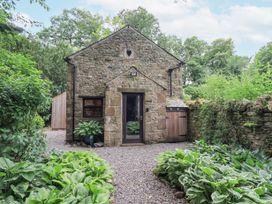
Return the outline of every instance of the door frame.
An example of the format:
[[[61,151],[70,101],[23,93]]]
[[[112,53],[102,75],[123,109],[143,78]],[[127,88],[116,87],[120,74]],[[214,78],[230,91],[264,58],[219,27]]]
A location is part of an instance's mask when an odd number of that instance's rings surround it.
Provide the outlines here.
[[[144,106],[144,93],[134,92],[123,92],[122,95],[122,132],[123,133],[122,138],[122,143],[143,143],[144,139],[144,130],[143,126],[144,116],[144,110],[143,112]],[[127,96],[130,95],[136,95],[140,96],[140,114],[142,117],[139,122],[140,122],[140,128],[139,139],[126,139],[127,130],[126,127],[126,123],[127,109],[126,111],[127,105]]]

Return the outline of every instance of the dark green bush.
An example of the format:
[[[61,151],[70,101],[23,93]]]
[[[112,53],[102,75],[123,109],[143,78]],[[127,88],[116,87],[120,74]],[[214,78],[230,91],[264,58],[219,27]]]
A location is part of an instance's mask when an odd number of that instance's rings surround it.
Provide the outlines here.
[[[36,161],[42,160],[45,155],[47,145],[46,141],[45,136],[41,131],[37,130],[25,131],[25,130],[14,132],[11,131],[7,129],[0,129],[0,156],[5,157],[14,161],[19,161],[23,160]]]

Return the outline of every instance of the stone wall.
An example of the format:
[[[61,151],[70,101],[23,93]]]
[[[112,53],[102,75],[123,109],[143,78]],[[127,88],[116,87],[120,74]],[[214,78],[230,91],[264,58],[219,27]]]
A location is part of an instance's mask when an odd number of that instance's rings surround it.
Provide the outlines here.
[[[224,105],[227,109],[224,108],[225,116],[227,122],[226,126],[230,129],[225,128],[228,130],[222,139],[222,141],[231,143],[232,142],[236,142],[244,146],[249,148],[256,149],[260,148],[264,150],[272,156],[272,96],[265,96],[259,98],[255,101],[249,101],[237,102],[233,101],[228,103]],[[205,127],[203,119],[203,113],[201,113],[201,109],[206,103],[201,103],[198,102],[190,104],[189,124],[190,136],[191,140],[199,139],[201,136],[205,137],[203,132],[209,132],[209,130],[204,130]],[[215,118],[208,118],[214,120],[211,129],[210,133],[217,131],[226,131],[223,129],[217,129],[216,122],[216,107],[213,116]]]
[[[81,120],[87,120],[83,118],[82,109],[82,98],[79,96],[101,96],[105,97],[107,82],[120,75],[121,75],[131,67],[135,67],[142,73],[151,79],[152,79],[167,89],[165,95],[169,93],[169,79],[167,71],[169,69],[177,66],[180,62],[180,61],[166,52],[155,44],[150,41],[131,27],[126,27],[103,40],[96,43],[69,57],[71,63],[73,63],[76,67],[75,100],[75,127]],[[71,78],[72,66],[68,68],[67,88],[67,140],[72,140],[72,82]],[[173,80],[173,95],[179,97],[180,97],[182,92],[181,73],[181,69],[175,69],[172,76]],[[107,108],[107,101],[105,101],[104,113],[113,110]],[[131,55],[128,56],[127,51],[131,50]],[[148,84],[151,86],[158,86],[154,83]]]

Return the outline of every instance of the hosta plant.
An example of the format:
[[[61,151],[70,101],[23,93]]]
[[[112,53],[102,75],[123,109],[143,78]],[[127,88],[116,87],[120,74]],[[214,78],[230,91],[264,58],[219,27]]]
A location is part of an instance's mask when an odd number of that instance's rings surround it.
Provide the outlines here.
[[[102,126],[99,122],[93,120],[88,122],[83,122],[79,123],[77,129],[76,127],[74,132],[77,136],[81,137],[88,136],[97,136],[101,134],[102,134],[103,127]]]
[[[27,161],[15,163],[6,158],[0,157],[0,204],[23,204],[43,203],[47,204],[70,203],[82,203],[105,204],[110,203],[110,197],[113,187],[111,183],[112,173],[109,165],[95,154],[88,152],[67,152],[60,155],[53,154],[49,160],[45,163],[31,163]]]
[[[224,145],[208,145],[202,141],[197,143],[193,150],[186,150],[178,149],[172,152],[166,152],[160,155],[157,166],[154,170],[154,173],[161,178],[166,180],[173,186],[185,192],[187,200],[191,203],[196,204],[203,203],[226,204],[230,203],[251,204],[255,203],[262,204],[270,204],[272,200],[272,176],[271,172],[272,168],[272,160],[264,155],[260,152],[253,152],[241,148]]]

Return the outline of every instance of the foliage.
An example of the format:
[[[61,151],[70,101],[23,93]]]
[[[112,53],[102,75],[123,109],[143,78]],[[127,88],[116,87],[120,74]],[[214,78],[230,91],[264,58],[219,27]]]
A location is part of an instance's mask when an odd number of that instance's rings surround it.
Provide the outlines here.
[[[164,48],[169,52],[178,58],[180,58],[183,47],[182,44],[182,40],[176,36],[174,35],[168,35],[161,33],[160,35],[159,33],[157,44],[158,42],[158,45]]]
[[[234,123],[239,120],[240,115],[237,113],[235,116],[232,111],[234,108],[232,104],[222,101],[212,101],[201,105],[199,115],[200,122],[199,126],[200,130],[200,133],[207,142],[213,144],[224,143],[233,144],[238,141],[237,130],[238,124]],[[244,142],[240,141],[238,142],[241,144]]]
[[[52,90],[51,92],[53,96],[61,93],[65,91],[66,89],[66,82],[67,78],[65,73],[67,72],[67,64],[63,59],[74,51],[73,50],[69,45],[63,43],[55,45],[47,45],[40,43],[36,40],[32,40],[29,48],[24,51],[33,57],[32,58],[36,63],[37,61],[37,68],[42,71],[42,74],[43,78],[50,80],[52,83]]]
[[[52,155],[47,163],[34,163],[26,162],[14,163],[6,158],[0,157],[0,175],[1,179],[0,184],[0,203],[24,203],[28,204],[39,203],[49,203],[53,204],[62,203],[103,203],[105,204],[110,202],[110,194],[113,189],[112,185],[110,184],[112,175],[109,165],[103,160],[93,153],[87,152],[67,152],[62,155]]]
[[[0,127],[8,127],[14,130],[18,129],[27,128],[31,125],[33,118],[39,110],[40,111],[47,110],[50,104],[50,94],[49,92],[50,84],[48,81],[41,79],[41,72],[35,68],[35,63],[28,58],[20,54],[13,53],[5,50],[0,48],[0,78],[2,79],[0,82]]]
[[[160,33],[159,23],[157,18],[152,14],[148,12],[145,8],[139,7],[138,8],[134,10],[130,10],[126,9],[120,11],[117,16],[121,19],[121,25],[130,25],[138,30],[143,34],[151,39],[155,41],[157,40]]]
[[[74,47],[80,48],[98,40],[101,38],[101,32],[103,32],[103,26],[102,28],[103,21],[102,17],[96,14],[92,14],[92,13],[86,10],[75,8],[68,10],[65,9],[61,15],[52,17],[50,21],[51,25],[47,28],[45,28],[37,35],[45,42],[49,42],[54,45],[57,45],[61,43],[68,44]]]
[[[127,127],[129,131],[129,133],[134,134],[139,134],[140,130],[140,126],[138,121],[131,121],[127,122]]]
[[[233,42],[231,39],[217,39],[213,41],[209,47],[207,53],[205,53],[205,63],[211,73],[219,73],[217,72],[224,73],[224,74],[229,72],[228,71],[223,69],[227,66],[228,60],[231,56],[233,56],[234,51],[234,47]]]
[[[235,55],[233,55],[227,59],[227,63],[225,69],[224,69],[225,71],[224,72],[226,76],[231,75],[238,76],[242,74],[245,69],[246,71],[249,64],[249,58],[247,57],[243,57]]]
[[[239,76],[231,76],[227,77],[221,74],[216,74],[210,75],[205,78],[205,83],[197,87],[192,87],[184,89],[188,90],[187,94],[192,93],[193,98],[202,98],[212,100],[216,100],[220,99],[227,100],[239,100],[246,99],[250,100],[255,99],[259,96],[271,93],[272,88],[272,84],[271,80],[272,76],[272,66],[271,68],[267,68],[267,72],[262,74],[255,72],[254,74],[246,72],[242,74],[238,77]]]
[[[74,132],[77,136],[81,137],[88,136],[97,136],[101,134],[102,134],[103,129],[102,125],[99,122],[92,120],[88,122],[80,122],[78,125],[78,127],[76,127]]]
[[[4,157],[8,158],[14,161],[28,160],[31,161],[38,161],[42,159],[46,151],[46,146],[47,148],[45,136],[41,131],[37,130],[33,130],[27,131],[25,130],[13,132],[7,129],[0,129],[0,155]]]
[[[0,0],[0,9],[9,10],[15,9],[16,7],[16,2],[20,1],[18,0]],[[45,9],[48,10],[49,8],[46,3],[46,0],[29,0],[30,3],[37,3]]]
[[[183,81],[185,85],[188,83],[198,84],[203,82],[203,79],[207,71],[205,65],[204,56],[208,49],[208,45],[207,42],[198,39],[198,38],[194,36],[186,39],[183,44],[181,51],[181,57],[186,63],[184,67],[183,77]]]
[[[269,43],[260,49],[258,53],[256,54],[253,65],[254,66],[257,68],[260,73],[264,73],[267,72],[267,68],[271,67],[272,65],[272,42]]]
[[[3,20],[4,25],[8,25],[0,34],[0,86],[0,154],[15,161],[26,160],[34,161],[41,159],[46,150],[46,144],[44,135],[37,129],[44,127],[44,119],[40,117],[39,113],[48,111],[50,103],[50,82],[42,78],[41,73],[36,67],[36,65],[27,54],[18,52],[19,50],[23,50],[27,40],[24,36],[20,35],[18,30],[9,25],[9,22],[6,15],[4,22]]]
[[[157,165],[153,172],[160,177],[170,182],[170,184],[182,190],[186,193],[186,197],[190,203],[215,203],[219,204],[238,203],[258,203],[267,204],[271,202],[272,196],[272,185],[271,178],[272,160],[263,155],[261,152],[253,152],[237,147],[222,145],[208,145],[200,140],[192,150],[185,151],[181,149],[171,152],[166,152],[160,155]]]

